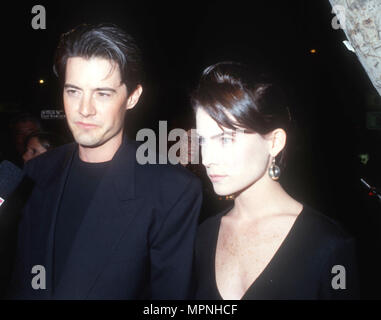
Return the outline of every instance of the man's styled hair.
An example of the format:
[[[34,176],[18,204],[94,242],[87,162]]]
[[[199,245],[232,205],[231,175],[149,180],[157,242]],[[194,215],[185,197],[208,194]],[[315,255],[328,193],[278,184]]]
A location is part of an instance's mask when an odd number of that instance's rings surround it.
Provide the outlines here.
[[[122,81],[126,84],[128,95],[132,93],[135,89],[142,81],[142,64],[141,53],[135,41],[131,36],[115,25],[111,24],[105,24],[93,25],[83,24],[61,35],[59,43],[55,53],[54,65],[53,69],[62,84],[64,83],[67,60],[71,57],[80,57],[88,59],[95,57],[107,59],[117,63],[120,70]]]

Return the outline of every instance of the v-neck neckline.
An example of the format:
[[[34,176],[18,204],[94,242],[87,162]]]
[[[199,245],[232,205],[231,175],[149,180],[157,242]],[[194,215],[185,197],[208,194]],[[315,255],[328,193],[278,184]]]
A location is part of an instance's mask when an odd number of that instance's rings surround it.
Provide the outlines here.
[[[254,281],[250,285],[246,290],[239,300],[244,300],[246,295],[250,292],[259,281],[270,268],[273,262],[280,254],[280,252],[285,250],[285,248],[289,242],[290,238],[294,235],[294,232],[301,220],[301,217],[304,216],[306,209],[306,204],[302,203],[303,207],[301,211],[296,218],[289,231],[279,247],[271,259],[262,271]],[[213,254],[211,255],[212,259],[212,266],[213,280],[216,292],[220,300],[226,300],[222,296],[219,290],[216,277],[216,254],[221,224],[222,218],[233,208],[229,208],[221,212],[217,218],[217,226],[215,234],[214,241],[215,245]]]

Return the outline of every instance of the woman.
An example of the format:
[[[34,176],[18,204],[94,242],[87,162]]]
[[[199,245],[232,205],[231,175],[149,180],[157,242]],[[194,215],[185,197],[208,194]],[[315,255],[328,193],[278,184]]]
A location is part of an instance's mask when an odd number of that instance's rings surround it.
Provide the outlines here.
[[[198,86],[192,95],[192,103],[196,116],[197,131],[201,148],[202,162],[217,194],[222,196],[234,195],[234,206],[207,220],[199,227],[196,247],[197,299],[327,299],[356,297],[356,275],[354,245],[353,240],[332,220],[291,197],[282,187],[278,180],[283,162],[290,115],[279,89],[271,83],[258,80],[248,73],[248,67],[232,62],[222,62],[209,67],[204,71]]]

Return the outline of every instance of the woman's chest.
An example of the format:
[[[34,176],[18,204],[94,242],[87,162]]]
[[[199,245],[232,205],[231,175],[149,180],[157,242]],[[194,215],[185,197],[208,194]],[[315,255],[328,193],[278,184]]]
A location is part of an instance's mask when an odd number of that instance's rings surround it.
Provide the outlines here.
[[[235,228],[233,231],[230,227],[221,225],[218,237],[215,258],[215,265],[216,283],[221,295],[225,299],[240,299],[266,268],[274,257],[286,237],[289,230],[286,226],[275,228],[264,228],[261,230],[247,226],[243,228]]]

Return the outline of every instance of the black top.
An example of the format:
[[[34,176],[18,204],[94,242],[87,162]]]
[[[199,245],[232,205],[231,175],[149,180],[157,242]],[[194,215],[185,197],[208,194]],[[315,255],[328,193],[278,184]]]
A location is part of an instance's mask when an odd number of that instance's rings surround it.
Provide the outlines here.
[[[243,295],[242,300],[263,299],[273,300],[278,299],[353,299],[358,297],[357,273],[355,247],[354,240],[343,231],[340,226],[326,216],[304,205],[302,212],[298,215],[291,229],[274,256],[263,271]],[[196,249],[197,299],[203,299],[218,300],[222,299],[217,287],[215,273],[215,255],[221,218],[232,208],[228,208],[216,216],[208,219],[200,225],[197,236]],[[332,289],[332,283],[340,285],[343,289]],[[338,270],[332,268],[336,265],[344,266],[345,271],[340,266]]]
[[[58,213],[55,227],[54,258],[54,273],[55,283],[57,283],[64,267],[74,239],[85,214],[88,206],[105,171],[111,163],[111,161],[96,163],[91,163],[85,162],[80,159],[76,150],[65,186]]]

